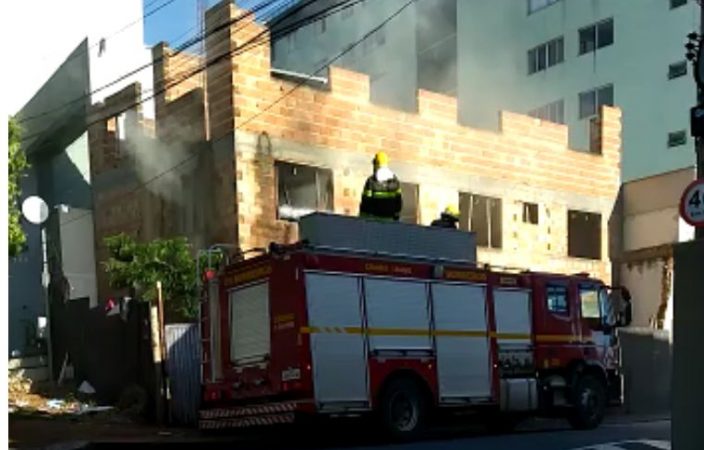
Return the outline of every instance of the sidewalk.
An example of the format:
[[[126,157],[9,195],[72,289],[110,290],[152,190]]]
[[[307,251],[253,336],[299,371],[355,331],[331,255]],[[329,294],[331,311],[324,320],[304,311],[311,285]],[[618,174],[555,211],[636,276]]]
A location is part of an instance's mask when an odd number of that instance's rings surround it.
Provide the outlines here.
[[[80,443],[100,441],[133,443],[142,442],[179,442],[190,439],[197,439],[198,434],[196,430],[168,428],[160,428],[155,426],[125,423],[90,421],[77,421],[62,417],[52,418],[36,417],[21,417],[14,415],[9,416],[9,447],[14,448],[40,448],[62,444],[62,448],[80,448]]]

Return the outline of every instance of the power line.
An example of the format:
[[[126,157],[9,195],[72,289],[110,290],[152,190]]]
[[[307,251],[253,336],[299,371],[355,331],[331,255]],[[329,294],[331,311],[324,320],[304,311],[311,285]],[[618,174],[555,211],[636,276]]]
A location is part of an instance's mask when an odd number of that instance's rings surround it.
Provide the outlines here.
[[[176,1],[177,0],[167,0],[167,1],[153,9],[144,13],[137,19],[129,23],[113,33],[101,39],[102,40],[107,41],[111,39],[137,24],[144,21],[147,18],[155,14]],[[97,42],[80,52],[70,55],[64,62],[64,64],[78,57],[86,54],[100,45],[100,40]],[[145,10],[160,0],[153,0],[144,6]],[[29,119],[24,119],[17,122],[22,123],[23,121]]]
[[[196,75],[211,65],[217,63],[223,58],[243,50],[254,42],[267,34],[268,30],[264,30],[242,45],[205,63],[202,67],[196,69],[174,83],[164,87],[157,91],[152,90],[154,94],[115,112],[111,115],[119,114],[131,108],[154,98],[158,95]],[[342,7],[322,17],[326,17],[365,0],[341,0],[341,1],[288,26],[277,30],[271,37],[276,38],[285,35],[301,27],[318,20],[319,16],[341,6]],[[253,14],[255,9],[241,15],[236,18],[216,27],[204,36],[186,43],[183,47],[175,52],[172,57],[182,53],[184,49],[195,44],[205,37],[229,27],[233,24],[244,19]],[[300,5],[290,9],[285,13],[292,15],[318,0],[308,0]],[[123,76],[105,86],[98,88],[95,92],[118,82],[142,69],[137,70]],[[34,134],[22,136],[21,143],[36,137],[40,136],[44,133],[40,131]],[[163,56],[142,67],[147,67],[161,61]],[[79,98],[55,109],[60,109],[84,98]],[[106,117],[86,124],[86,128],[105,119]],[[270,0],[258,6],[262,7],[279,0]],[[270,40],[263,40],[260,45],[267,43]],[[235,31],[244,29],[240,28]]]
[[[72,105],[90,98],[93,95],[115,85],[163,60],[163,56],[158,58],[154,58],[148,63],[140,66],[93,90],[63,104],[34,115],[20,118],[17,122],[19,124],[44,117],[66,108]],[[178,55],[203,40],[211,34],[218,32],[228,26],[236,23],[247,18],[258,10],[272,4],[278,0],[268,0],[257,7],[235,18],[227,23],[215,28],[211,32],[204,35],[199,33],[198,35],[186,41],[178,47],[172,56]],[[169,0],[170,3],[176,0]],[[22,138],[23,141],[28,138]]]
[[[289,90],[271,103],[263,110],[248,119],[240,125],[235,127],[235,130],[239,129],[271,109],[271,108],[290,95],[317,74],[324,70],[331,64],[338,60],[351,51],[357,46],[403,12],[408,7],[418,0],[410,0],[374,28],[365,34],[359,39],[346,47],[346,48],[306,77],[299,81]],[[118,196],[119,199],[133,193],[179,168],[195,158],[198,154],[194,154],[185,158],[173,166],[161,172],[149,179],[139,184],[128,192]],[[92,213],[87,213],[63,223],[63,225],[67,225],[84,217]],[[259,38],[262,32],[238,48],[242,49]],[[219,56],[215,59],[218,59],[233,52],[228,52]],[[192,74],[180,80],[181,83],[192,76]],[[351,5],[361,2],[366,0],[355,0]],[[320,16],[315,20],[321,20]]]
[[[58,106],[34,115],[20,118],[17,122],[19,124],[32,120],[43,117],[66,108],[76,103],[86,100],[95,94],[115,85],[163,60],[163,57],[153,59],[149,63],[142,65],[95,89],[83,95]],[[243,20],[278,1],[279,0],[268,0],[258,5],[254,8],[239,16],[215,28],[209,32],[197,36],[188,40],[178,47],[172,56],[176,56],[205,39],[209,36],[222,30],[238,22]],[[301,7],[295,7],[291,10],[297,10]],[[312,3],[310,0],[305,5]],[[168,0],[172,2],[176,0]],[[21,140],[26,140],[26,137]]]

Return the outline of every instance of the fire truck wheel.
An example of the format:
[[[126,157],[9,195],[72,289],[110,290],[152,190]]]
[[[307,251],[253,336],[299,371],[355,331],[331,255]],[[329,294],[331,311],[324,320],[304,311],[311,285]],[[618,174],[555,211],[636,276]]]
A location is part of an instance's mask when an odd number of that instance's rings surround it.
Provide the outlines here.
[[[381,423],[386,431],[395,439],[408,439],[414,437],[421,431],[425,421],[427,410],[427,401],[418,383],[411,379],[401,378],[391,382],[385,389],[380,399],[380,415]]]
[[[576,429],[593,429],[599,426],[604,417],[606,408],[606,389],[603,382],[591,375],[584,375],[578,380],[573,394],[575,403],[568,418],[571,426]]]

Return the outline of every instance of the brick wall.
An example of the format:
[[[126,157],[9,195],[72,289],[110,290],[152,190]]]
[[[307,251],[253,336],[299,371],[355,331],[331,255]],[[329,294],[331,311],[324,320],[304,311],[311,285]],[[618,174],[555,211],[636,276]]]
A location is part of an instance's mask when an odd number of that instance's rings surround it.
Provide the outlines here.
[[[162,42],[152,48],[153,70],[155,95],[155,110],[157,121],[157,133],[160,133],[159,126],[165,118],[170,115],[171,111],[166,110],[168,104],[197,89],[202,89],[205,76],[203,72],[195,73],[198,69],[202,68],[204,61],[202,57],[184,52],[178,53]]]
[[[369,81],[367,76],[334,67],[329,70],[329,91],[302,87],[290,93],[294,83],[271,77],[269,47],[265,45],[235,56],[208,70],[210,129],[212,138],[228,135],[235,128],[234,167],[236,195],[233,199],[237,216],[237,239],[243,248],[262,246],[271,241],[293,241],[298,236],[295,224],[277,219],[275,161],[289,161],[329,168],[333,172],[335,212],[357,214],[361,185],[371,169],[369,162],[376,151],[383,150],[389,154],[392,168],[403,180],[419,184],[420,223],[428,224],[448,203],[457,203],[459,191],[502,198],[502,250],[480,249],[479,256],[483,262],[562,272],[586,271],[608,279],[608,223],[620,184],[620,110],[603,107],[599,124],[600,155],[567,149],[567,127],[509,112],[501,112],[501,128],[498,133],[465,127],[457,124],[457,99],[425,91],[418,91],[418,114],[401,112],[372,104],[369,100]],[[571,209],[600,213],[602,220],[602,261],[567,258],[567,212]],[[207,44],[208,58],[233,48],[263,30],[256,24],[250,23],[220,35],[220,40],[211,39]],[[208,11],[206,26],[210,28],[243,14],[229,2],[224,2]],[[522,201],[539,203],[540,221],[538,225],[522,223],[521,206]]]

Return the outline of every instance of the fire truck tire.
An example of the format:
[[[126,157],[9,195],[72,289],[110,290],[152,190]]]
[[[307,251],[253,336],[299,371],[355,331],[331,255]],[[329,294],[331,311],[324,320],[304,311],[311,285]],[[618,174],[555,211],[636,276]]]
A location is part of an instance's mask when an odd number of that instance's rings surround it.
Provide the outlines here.
[[[573,392],[574,404],[568,416],[568,421],[573,428],[582,430],[593,429],[599,426],[605,415],[607,400],[606,388],[603,382],[598,378],[592,375],[587,374],[580,377],[575,386]]]
[[[385,432],[395,439],[403,440],[415,438],[424,428],[427,413],[428,403],[423,391],[416,381],[410,378],[399,378],[392,381],[385,388],[380,398],[379,407],[379,416],[380,422]]]

